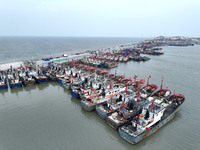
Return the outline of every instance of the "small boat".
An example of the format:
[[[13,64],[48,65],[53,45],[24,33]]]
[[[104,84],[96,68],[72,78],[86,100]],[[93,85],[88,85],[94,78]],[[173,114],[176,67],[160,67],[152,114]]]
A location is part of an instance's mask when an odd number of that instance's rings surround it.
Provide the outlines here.
[[[178,111],[179,108],[181,104],[185,101],[185,97],[181,94],[174,94],[169,97],[168,101],[164,102],[161,104],[159,104],[153,101],[144,107],[143,108],[142,112],[130,122],[121,127],[120,127],[118,131],[120,136],[127,141],[132,144],[135,144],[139,142],[145,138],[149,136],[155,132],[164,125],[171,120]]]
[[[142,56],[141,59],[141,61],[146,61],[150,60],[150,58],[145,56]]]

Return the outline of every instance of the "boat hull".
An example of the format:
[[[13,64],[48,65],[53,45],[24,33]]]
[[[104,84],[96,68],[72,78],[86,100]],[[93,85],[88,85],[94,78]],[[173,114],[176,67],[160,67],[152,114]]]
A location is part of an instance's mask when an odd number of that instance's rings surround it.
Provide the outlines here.
[[[48,82],[48,78],[47,77],[43,77],[43,78],[33,76],[33,77],[36,81],[36,82],[40,84],[43,83],[47,83]]]
[[[7,84],[2,84],[1,86],[0,84],[0,89],[7,89],[8,88]]]
[[[62,82],[62,83],[64,87],[65,88],[69,90],[71,90],[71,84],[69,82],[68,84],[64,82]]]
[[[96,110],[95,109],[96,104],[91,103],[84,100],[81,101],[81,105],[85,110],[90,111]]]
[[[178,113],[178,109],[177,108],[174,112],[161,122],[157,124],[157,125],[145,132],[141,134],[136,137],[134,137],[127,133],[122,130],[122,127],[118,129],[119,135],[124,139],[130,143],[133,144],[135,144],[139,142],[149,136],[155,132],[169,121],[173,118],[176,113],[177,111]]]
[[[125,120],[125,121],[119,123],[115,122],[109,118],[107,118],[107,124],[113,128],[113,129],[117,129],[122,126],[131,121],[129,118],[129,120]]]
[[[62,83],[63,80],[61,78],[57,78],[57,81],[60,83]]]
[[[72,89],[70,92],[72,96],[78,99],[80,98],[80,94],[76,92],[75,93]]]
[[[22,80],[23,85],[26,86],[34,85],[35,84],[35,80],[33,79],[28,81]]]
[[[96,111],[98,115],[104,119],[107,119],[107,112],[102,110],[101,108],[96,106]]]
[[[116,111],[114,110],[106,111],[106,110],[99,108],[101,107],[96,106],[96,108],[95,108],[98,115],[104,119],[108,120],[107,119],[108,115]]]
[[[42,83],[47,83],[48,82],[48,78],[45,78],[41,79],[37,79],[37,82],[41,84]]]
[[[10,88],[22,87],[22,81],[21,81],[18,83],[10,84]]]

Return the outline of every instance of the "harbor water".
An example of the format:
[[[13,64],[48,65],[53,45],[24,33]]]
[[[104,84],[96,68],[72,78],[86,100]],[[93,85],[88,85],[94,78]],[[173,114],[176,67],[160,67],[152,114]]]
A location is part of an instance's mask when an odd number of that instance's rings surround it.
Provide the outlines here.
[[[199,97],[199,92],[200,86],[199,82],[200,66],[200,46],[196,45],[189,47],[163,47],[164,55],[158,56],[148,56],[152,60],[145,62],[136,62],[130,61],[126,63],[119,63],[118,67],[110,70],[110,72],[124,75],[127,77],[132,77],[136,75],[140,78],[147,79],[151,74],[150,82],[159,86],[163,76],[164,78],[163,87],[168,87],[171,91],[185,95],[185,101],[173,119],[152,135],[135,145],[131,145],[120,137],[117,131],[111,128],[102,118],[98,116],[96,112],[88,112],[83,109],[80,104],[80,100],[75,99],[70,95],[70,91],[63,88],[62,84],[55,82],[51,82],[44,84],[20,88],[10,89],[0,91],[0,149],[3,150],[94,150],[100,150],[104,149],[117,150],[121,149],[152,150],[159,149],[166,150],[170,149],[177,150],[196,150],[200,148],[199,111],[200,104]],[[134,43],[141,40],[136,38],[105,38],[97,39],[71,38],[72,42],[65,41],[64,38],[50,39],[52,38],[43,39],[44,44],[40,43],[40,38],[28,38],[28,44],[22,43],[27,39],[14,38],[10,41],[6,38],[0,38],[0,57],[2,62],[12,61],[16,59],[20,60],[24,57],[28,58],[43,55],[59,53],[65,52],[69,50],[89,49],[107,46],[118,45],[125,43]],[[12,43],[12,40],[17,40],[19,44]],[[37,45],[34,41],[39,41],[40,44]],[[48,40],[55,41],[49,43]],[[49,44],[45,47],[44,43]],[[85,41],[81,45],[81,41]],[[21,52],[25,55],[20,55]],[[38,46],[34,47],[35,44]]]

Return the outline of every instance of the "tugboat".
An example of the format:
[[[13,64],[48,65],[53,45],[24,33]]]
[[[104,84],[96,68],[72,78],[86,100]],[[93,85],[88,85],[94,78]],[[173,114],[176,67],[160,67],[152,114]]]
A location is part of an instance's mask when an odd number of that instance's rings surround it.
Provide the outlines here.
[[[132,144],[135,144],[139,142],[145,138],[149,136],[155,132],[173,118],[180,106],[185,100],[185,99],[184,95],[180,94],[174,94],[170,96],[168,100],[159,104],[153,101],[144,107],[141,114],[133,119],[132,121],[121,127],[120,127],[118,131],[120,136],[124,139]]]

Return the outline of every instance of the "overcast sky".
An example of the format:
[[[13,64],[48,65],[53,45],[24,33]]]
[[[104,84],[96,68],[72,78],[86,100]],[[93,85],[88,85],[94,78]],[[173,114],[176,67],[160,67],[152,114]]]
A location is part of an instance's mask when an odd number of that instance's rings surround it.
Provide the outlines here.
[[[200,0],[0,0],[0,36],[92,36],[115,37],[149,37],[163,35],[170,36],[179,35],[196,37],[200,37]]]

